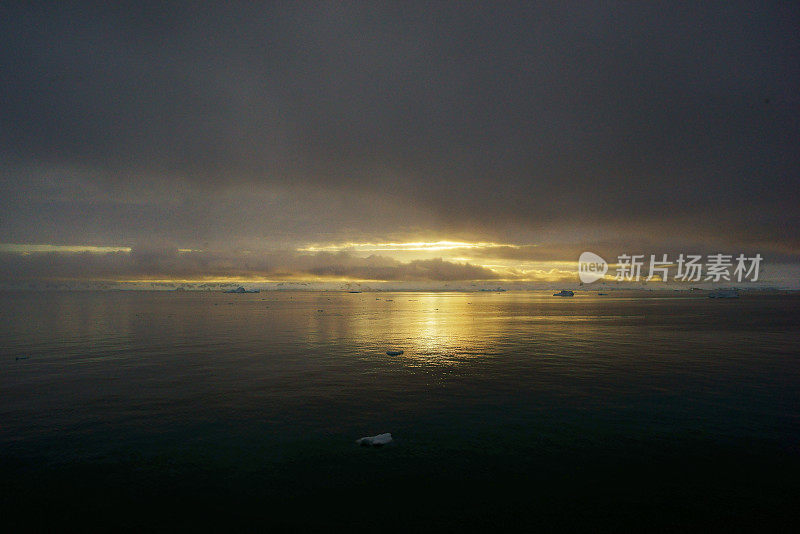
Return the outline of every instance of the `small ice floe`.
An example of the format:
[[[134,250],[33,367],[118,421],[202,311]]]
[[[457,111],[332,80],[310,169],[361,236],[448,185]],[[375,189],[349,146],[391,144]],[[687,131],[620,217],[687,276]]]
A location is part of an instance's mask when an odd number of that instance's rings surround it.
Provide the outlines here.
[[[404,351],[402,350],[388,350],[387,349],[386,354],[392,356],[396,356],[404,354]]]
[[[374,436],[364,437],[357,440],[356,439],[356,443],[362,446],[368,446],[379,447],[388,444],[393,441],[391,433],[385,433]]]
[[[739,293],[737,289],[734,288],[730,289],[716,289],[712,291],[708,294],[708,298],[739,298]]]

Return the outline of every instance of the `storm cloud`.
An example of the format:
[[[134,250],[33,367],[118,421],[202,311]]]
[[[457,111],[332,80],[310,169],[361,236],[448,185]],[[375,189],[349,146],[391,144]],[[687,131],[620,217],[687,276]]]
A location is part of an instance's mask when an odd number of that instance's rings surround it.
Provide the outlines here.
[[[123,282],[142,280],[184,280],[199,282],[210,279],[240,278],[269,280],[282,279],[295,280],[310,276],[323,280],[428,281],[440,282],[474,280],[490,280],[501,278],[493,271],[476,265],[434,259],[403,262],[384,256],[356,257],[345,252],[333,253],[300,254],[292,251],[276,251],[265,254],[226,254],[169,250],[133,250],[129,252],[94,253],[90,252],[69,253],[59,252],[23,254],[0,252],[0,279],[10,283],[35,280],[52,281],[82,281],[97,280]]]
[[[790,263],[800,259],[800,151],[800,7],[792,3],[615,4],[571,3],[115,3],[109,6],[65,2],[5,4],[0,10],[0,57],[5,75],[0,90],[0,242],[133,247],[131,255],[104,258],[95,270],[119,278],[126,274],[232,276],[242,273],[297,273],[370,279],[488,279],[499,276],[481,265],[445,258],[302,257],[295,250],[310,243],[406,241],[448,239],[497,242],[510,248],[476,251],[470,257],[572,261],[580,250],[665,252],[698,248],[736,253],[751,249]],[[39,277],[71,272],[72,255],[28,270]],[[201,255],[163,253],[180,248],[203,250]],[[163,250],[148,261],[141,250]]]

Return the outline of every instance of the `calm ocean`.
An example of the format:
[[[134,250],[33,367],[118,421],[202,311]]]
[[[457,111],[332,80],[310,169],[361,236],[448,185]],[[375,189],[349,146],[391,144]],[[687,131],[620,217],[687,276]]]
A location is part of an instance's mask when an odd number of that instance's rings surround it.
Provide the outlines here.
[[[577,293],[574,298],[555,298],[551,292],[429,293],[264,292],[257,294],[133,292],[6,292],[0,294],[0,529],[6,532],[73,527],[119,531],[194,529],[327,531],[342,528],[445,532],[462,528],[613,531],[759,530],[795,517],[800,501],[800,296],[743,295],[739,300],[716,300],[688,293]],[[395,442],[383,448],[357,447],[356,438],[390,432]],[[388,349],[404,350],[401,356],[386,355]]]

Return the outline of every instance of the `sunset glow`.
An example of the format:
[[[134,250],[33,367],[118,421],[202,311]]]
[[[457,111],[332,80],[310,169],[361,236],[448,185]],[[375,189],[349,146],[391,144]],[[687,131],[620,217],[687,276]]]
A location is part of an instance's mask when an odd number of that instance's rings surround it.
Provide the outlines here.
[[[477,249],[502,246],[509,247],[518,248],[518,245],[503,244],[484,242],[471,243],[469,242],[447,241],[438,241],[434,242],[383,243],[352,243],[321,245],[311,245],[297,249],[303,252],[334,252],[343,251],[366,252],[401,251],[440,251],[458,249]]]

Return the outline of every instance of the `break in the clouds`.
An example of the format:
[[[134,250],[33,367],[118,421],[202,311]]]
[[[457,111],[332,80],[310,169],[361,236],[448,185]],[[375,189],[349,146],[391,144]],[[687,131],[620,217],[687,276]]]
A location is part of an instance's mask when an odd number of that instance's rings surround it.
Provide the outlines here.
[[[760,252],[770,261],[791,264],[800,261],[800,151],[800,8],[792,3],[615,4],[599,3],[225,3],[117,3],[107,6],[64,2],[3,4],[0,15],[0,242],[10,246],[122,247],[131,252],[1,252],[5,276],[45,280],[86,276],[102,279],[337,278],[359,280],[514,280],[552,272],[554,277],[584,249],[615,255],[622,252]],[[482,245],[434,251],[348,249],[347,244],[445,242]]]

